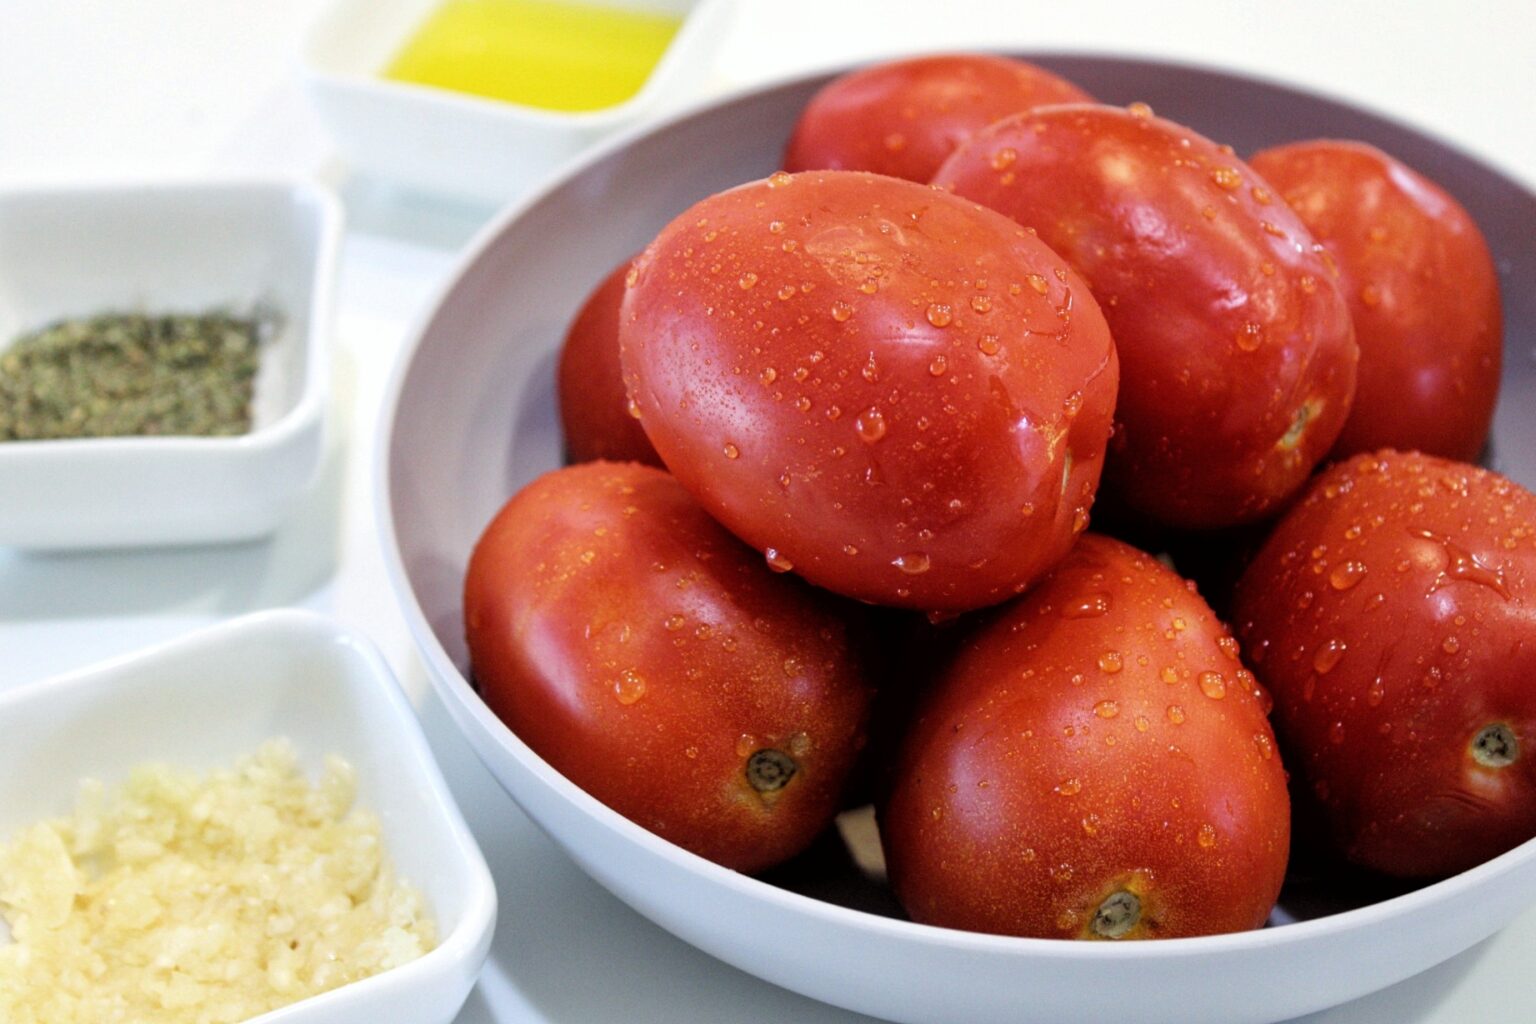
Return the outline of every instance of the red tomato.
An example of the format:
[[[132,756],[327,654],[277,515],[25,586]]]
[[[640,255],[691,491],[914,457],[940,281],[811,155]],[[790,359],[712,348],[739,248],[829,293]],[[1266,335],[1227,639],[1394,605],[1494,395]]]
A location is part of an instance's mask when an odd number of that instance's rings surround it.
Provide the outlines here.
[[[1447,192],[1388,155],[1363,143],[1311,140],[1255,153],[1250,164],[1278,191],[1338,263],[1360,346],[1359,381],[1353,408],[1333,451],[1337,457],[1389,447],[1416,450],[1468,461],[1478,459],[1487,437],[1499,386],[1502,340],[1502,317],[1497,273],[1483,236],[1469,214]]]
[[[893,178],[842,172],[781,173],[703,200],[669,225],[638,260],[620,320],[621,355],[627,383],[652,441],[672,471],[712,514],[781,570],[793,569],[820,586],[873,603],[958,611],[997,602],[1022,589],[1063,555],[1089,515],[1109,428],[1118,368],[1108,330],[1085,285],[1054,253],[1006,218],[943,192]]]
[[[1197,935],[1258,927],[1278,895],[1288,857],[1289,801],[1260,689],[1238,660],[1237,644],[1190,586],[1151,557],[1110,538],[1088,534],[1041,584],[987,621],[940,678],[906,742],[881,825],[892,885],[903,906],[918,921],[977,931],[1059,938],[1143,938]]]
[[[1340,851],[1353,862],[1400,876],[1436,876],[1462,870],[1536,835],[1536,575],[1536,497],[1495,473],[1430,456],[1386,452],[1356,457],[1325,472],[1279,525],[1239,583],[1235,612],[1253,668],[1275,693],[1277,727],[1292,764],[1321,803]]]
[[[859,748],[870,695],[835,602],[792,578],[777,576],[709,517],[668,474],[648,467],[597,462],[570,467],[542,476],[509,501],[483,533],[470,560],[465,587],[465,617],[474,678],[490,708],[533,750],[588,793],[638,824],[702,856],[742,871],[762,870],[799,852],[830,822]]]
[[[944,160],[967,138],[996,120],[1040,105],[1093,101],[1091,96],[1071,83],[1035,65],[1003,57],[965,54],[909,58],[875,65],[840,76],[817,93],[800,116],[784,156],[786,170],[846,170],[869,171],[926,183]]]
[[[1063,106],[1014,117],[989,127],[956,152],[937,173],[934,183],[1003,212],[1032,229],[1085,276],[1110,325],[1123,369],[1105,489],[1137,511],[1172,526],[1210,528],[1263,518],[1300,487],[1339,434],[1352,398],[1357,353],[1346,303],[1335,278],[1305,227],[1231,151],[1140,108]]]
[[[637,419],[630,412],[619,363],[618,318],[624,291],[624,279],[631,262],[626,261],[610,273],[590,294],[567,331],[558,366],[558,391],[560,411],[568,458],[574,463],[599,460],[634,461],[656,466],[663,465]]]

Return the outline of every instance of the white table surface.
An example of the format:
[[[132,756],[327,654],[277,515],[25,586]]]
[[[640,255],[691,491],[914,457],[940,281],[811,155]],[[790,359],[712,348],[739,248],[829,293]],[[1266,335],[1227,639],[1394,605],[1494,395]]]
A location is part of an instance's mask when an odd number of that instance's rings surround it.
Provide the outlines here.
[[[335,325],[335,437],[322,478],[292,520],[269,540],[226,547],[49,556],[0,549],[0,689],[145,645],[236,614],[280,605],[329,612],[374,638],[416,699],[429,735],[497,878],[502,910],[491,961],[459,1020],[464,1024],[764,1020],[848,1023],[867,1019],[804,999],[720,964],[653,926],[587,879],[511,803],[459,738],[428,687],[385,579],[370,512],[370,448],[384,379],[400,343],[466,242],[495,211],[449,198],[406,194],[350,173],[337,159],[297,84],[296,49],[321,0],[0,0],[0,182],[275,170],[315,175],[338,188],[348,210]],[[1441,2],[1317,0],[1262,4],[1075,0],[1058,10],[1029,0],[940,4],[867,0],[746,0],[717,58],[715,81],[736,85],[901,50],[979,46],[1142,54],[1235,68],[1307,85],[1404,119],[1469,149],[1529,183],[1536,180],[1536,5],[1530,0]],[[1422,1024],[1519,1019],[1531,1008],[1525,982],[1536,953],[1535,907],[1502,933],[1429,972],[1371,997],[1306,1018],[1307,1024]]]

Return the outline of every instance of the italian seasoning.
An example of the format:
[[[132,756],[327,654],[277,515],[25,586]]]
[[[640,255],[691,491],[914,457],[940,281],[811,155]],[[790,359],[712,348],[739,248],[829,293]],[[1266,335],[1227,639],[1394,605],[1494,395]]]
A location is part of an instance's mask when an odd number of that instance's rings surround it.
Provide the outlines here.
[[[248,432],[263,322],[219,313],[196,315],[150,315],[127,313],[60,321],[22,336],[0,352],[0,441],[148,435],[228,436]]]

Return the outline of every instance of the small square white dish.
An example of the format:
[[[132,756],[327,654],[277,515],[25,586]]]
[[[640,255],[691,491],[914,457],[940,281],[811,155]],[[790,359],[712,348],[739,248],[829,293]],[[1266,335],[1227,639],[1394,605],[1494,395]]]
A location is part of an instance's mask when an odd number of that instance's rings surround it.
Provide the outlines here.
[[[496,895],[491,876],[425,741],[412,708],[374,645],[320,615],[283,609],[246,616],[132,655],[0,694],[0,733],[7,749],[0,763],[0,839],[31,823],[64,815],[73,808],[80,779],[94,778],[111,787],[125,780],[130,769],[150,760],[200,772],[228,767],[275,736],[291,741],[309,778],[318,779],[326,755],[341,755],[356,769],[357,804],[378,816],[385,850],[400,877],[421,892],[437,926],[438,945],[418,960],[255,1018],[263,1024],[449,1024],[464,1003],[486,957],[496,918]]]
[[[682,16],[680,28],[639,92],[627,101],[592,111],[561,112],[383,78],[384,68],[441,0],[337,0],[314,23],[303,45],[302,60],[309,96],[342,152],[355,167],[382,178],[426,190],[499,204],[524,192],[535,180],[603,136],[679,99],[691,97],[709,74],[713,52],[726,33],[733,0],[591,0],[592,4]]]
[[[147,436],[0,442],[0,544],[35,549],[111,548],[246,540],[269,533],[279,525],[320,468],[328,387],[330,310],[341,223],[340,205],[326,189],[298,179],[244,179],[223,181],[88,184],[0,189],[0,352],[20,334],[62,319],[123,312],[199,314],[214,311],[271,319],[272,329],[262,345],[250,433],[229,437]]]

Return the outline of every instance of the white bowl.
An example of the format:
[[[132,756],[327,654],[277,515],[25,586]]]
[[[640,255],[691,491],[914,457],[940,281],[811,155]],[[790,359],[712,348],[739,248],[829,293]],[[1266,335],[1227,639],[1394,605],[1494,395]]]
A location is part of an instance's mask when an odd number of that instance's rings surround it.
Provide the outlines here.
[[[571,113],[553,111],[437,88],[384,79],[383,69],[440,0],[337,0],[314,24],[304,43],[302,57],[308,93],[342,152],[361,170],[416,187],[499,203],[522,193],[536,178],[597,140],[664,104],[692,94],[710,70],[712,54],[727,30],[731,0],[601,0],[606,7],[629,7],[684,16],[683,24],[640,92],[625,102],[597,110]]]
[[[230,437],[125,437],[0,442],[0,544],[43,549],[126,547],[240,540],[263,535],[278,526],[320,467],[328,381],[330,309],[341,216],[336,199],[314,184],[283,180],[66,186],[0,190],[0,350],[19,334],[57,320],[109,312],[202,313],[215,308],[241,315],[271,312],[277,317],[275,335],[262,347],[250,433]]]
[[[489,871],[431,755],[412,708],[371,643],[310,612],[280,611],[251,615],[130,656],[0,694],[0,736],[5,736],[5,756],[0,761],[0,838],[34,821],[66,815],[74,806],[78,782],[89,776],[110,786],[125,780],[130,769],[149,760],[200,771],[227,766],[275,736],[291,740],[309,777],[317,778],[327,754],[341,755],[357,770],[357,804],[379,816],[386,852],[402,878],[422,892],[436,923],[440,945],[413,962],[262,1016],[261,1024],[448,1024],[466,999],[487,954],[496,916],[496,895]]]
[[[777,877],[797,891],[728,871],[675,847],[602,806],[552,769],[494,716],[469,685],[460,601],[463,573],[473,543],[494,512],[518,487],[561,462],[552,370],[564,329],[590,287],[692,201],[775,169],[792,123],[824,76],[746,93],[609,144],[490,226],[470,250],[400,357],[386,402],[376,499],[392,582],[439,694],[473,747],[518,803],[597,880],[658,924],[739,968],[812,997],[880,1017],[913,1022],[1258,1024],[1296,1017],[1373,992],[1441,962],[1505,925],[1536,897],[1536,839],[1457,877],[1397,895],[1357,876],[1330,890],[1292,882],[1268,928],[1239,934],[1130,944],[1078,943],[981,935],[920,925],[856,908],[880,905],[852,873],[809,867]],[[1110,102],[1141,101],[1245,152],[1286,140],[1314,136],[1355,137],[1376,143],[1448,186],[1483,225],[1505,281],[1507,348],[1504,396],[1494,427],[1498,467],[1527,486],[1536,485],[1535,411],[1518,397],[1536,384],[1536,368],[1522,348],[1535,329],[1536,203],[1521,185],[1430,138],[1339,102],[1240,76],[1154,62],[1080,57],[1036,58]]]

